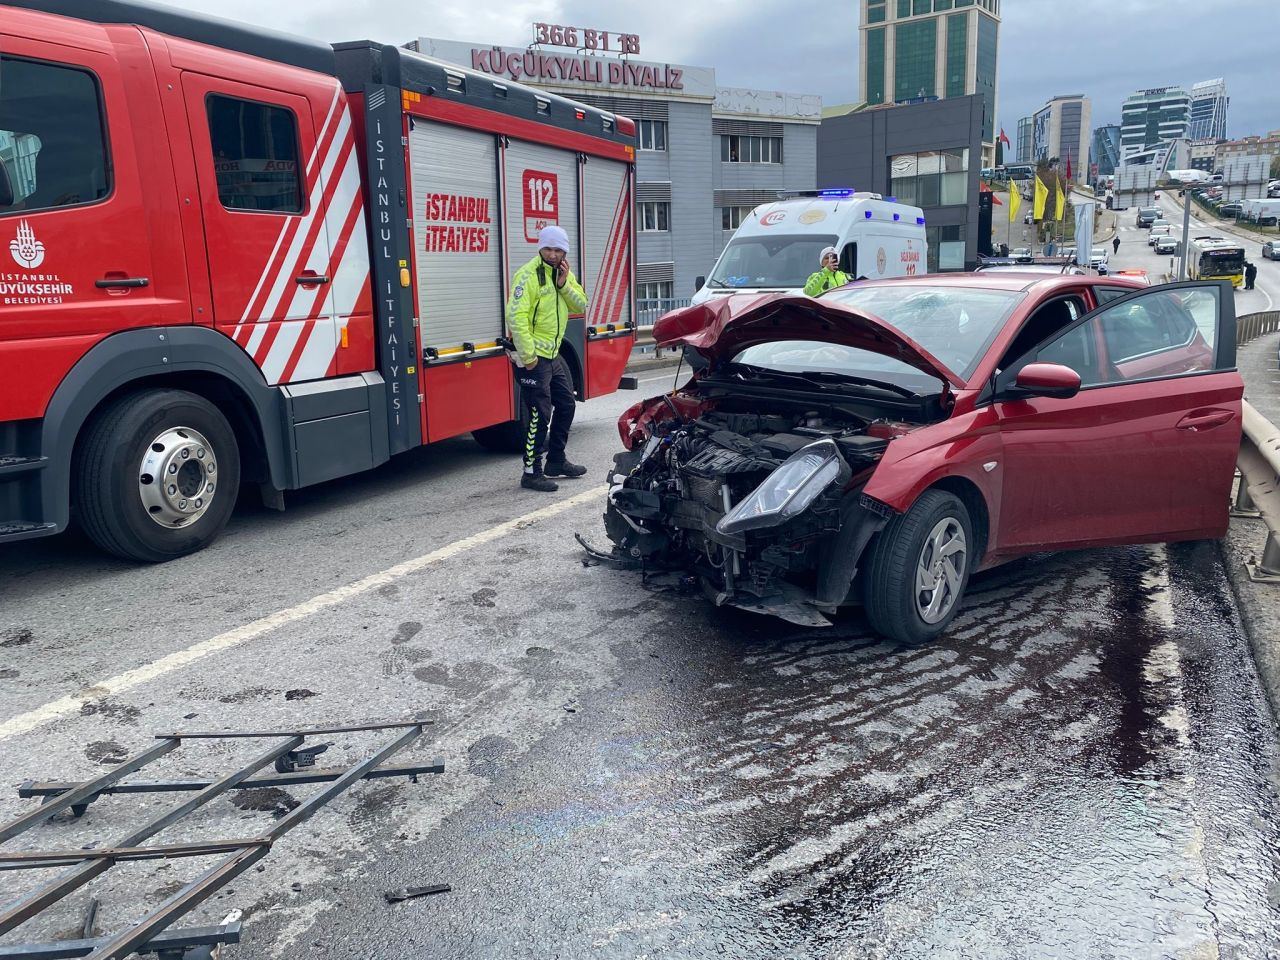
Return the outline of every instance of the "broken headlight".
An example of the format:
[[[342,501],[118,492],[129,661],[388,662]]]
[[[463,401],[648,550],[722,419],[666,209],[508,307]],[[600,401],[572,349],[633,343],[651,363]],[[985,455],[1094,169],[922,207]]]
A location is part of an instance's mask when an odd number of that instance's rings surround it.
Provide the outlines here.
[[[807,510],[826,488],[842,476],[847,479],[850,472],[833,440],[824,439],[803,447],[775,470],[753,491],[745,497],[716,524],[718,532],[728,535],[741,533],[749,530],[780,525]]]

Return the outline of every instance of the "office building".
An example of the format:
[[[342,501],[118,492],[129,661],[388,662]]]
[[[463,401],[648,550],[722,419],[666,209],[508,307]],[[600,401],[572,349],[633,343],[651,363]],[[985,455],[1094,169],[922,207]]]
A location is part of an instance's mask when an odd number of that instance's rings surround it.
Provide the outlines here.
[[[1090,178],[1095,181],[1098,177],[1114,175],[1121,161],[1121,127],[1115,124],[1109,124],[1094,128],[1090,151]]]
[[[1211,173],[1215,172],[1217,168],[1216,157],[1217,146],[1224,141],[1214,139],[1192,140],[1189,152],[1189,168]]]
[[[1194,84],[1190,93],[1191,97],[1190,120],[1188,135],[1192,141],[1217,140],[1225,140],[1227,136],[1227,111],[1229,104],[1225,82],[1222,77]]]
[[[1280,154],[1280,131],[1274,131],[1266,137],[1252,136],[1220,143],[1215,146],[1215,170],[1222,170],[1229,161],[1242,157],[1274,157]]]
[[[983,97],[982,152],[981,167],[994,167],[996,129],[998,45],[1001,0],[861,0],[860,51],[862,100],[869,105],[909,102],[974,95]]]
[[[1126,156],[1151,150],[1168,141],[1187,138],[1190,122],[1191,96],[1181,87],[1161,87],[1141,90],[1126,99],[1122,107],[1121,138],[1122,154]]]
[[[1074,180],[1084,181],[1089,173],[1085,167],[1090,147],[1091,101],[1082,95],[1056,96],[1032,116],[1032,162],[1045,162],[1056,158],[1059,162],[1059,169],[1065,171],[1069,159]]]
[[[1006,162],[1033,163],[1033,128],[1034,120],[1031,116],[1018,119],[1015,157]]]
[[[865,110],[823,119],[818,131],[817,183],[820,188],[850,188],[878,193],[922,208],[925,214],[929,272],[971,270],[976,264],[979,245],[979,179],[985,105],[980,94],[950,99]]]
[[[423,38],[408,45],[427,55],[485,73],[539,87],[635,120],[638,128],[635,207],[638,299],[648,301],[692,296],[696,277],[707,274],[744,215],[760,203],[775,201],[782,190],[814,189],[816,181],[816,142],[822,106],[818,96],[716,86],[714,68],[579,54],[572,50],[509,48],[485,44]]]

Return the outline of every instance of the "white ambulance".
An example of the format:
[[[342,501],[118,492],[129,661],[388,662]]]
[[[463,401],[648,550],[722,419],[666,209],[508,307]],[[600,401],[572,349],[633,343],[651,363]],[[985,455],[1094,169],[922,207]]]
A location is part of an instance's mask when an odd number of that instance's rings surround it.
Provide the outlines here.
[[[921,208],[884,199],[880,194],[841,189],[794,192],[779,200],[756,207],[741,223],[692,301],[695,305],[723,295],[776,292],[800,293],[808,277],[820,268],[820,253],[827,246],[838,249],[840,269],[852,280],[905,276],[928,272],[925,221]]]

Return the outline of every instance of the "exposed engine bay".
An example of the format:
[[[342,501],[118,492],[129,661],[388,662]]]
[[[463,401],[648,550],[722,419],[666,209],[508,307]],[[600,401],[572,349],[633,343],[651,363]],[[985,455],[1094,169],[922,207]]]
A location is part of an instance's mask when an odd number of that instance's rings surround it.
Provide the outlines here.
[[[812,626],[830,625],[823,612],[833,612],[847,601],[859,556],[893,511],[861,496],[861,489],[892,440],[907,433],[913,425],[890,416],[877,417],[871,404],[815,404],[780,398],[769,401],[728,394],[709,401],[705,394],[696,398],[697,415],[688,415],[690,396],[660,397],[666,419],[654,416],[633,449],[615,456],[605,521],[615,560],[650,569],[681,569],[696,575],[713,600]]]

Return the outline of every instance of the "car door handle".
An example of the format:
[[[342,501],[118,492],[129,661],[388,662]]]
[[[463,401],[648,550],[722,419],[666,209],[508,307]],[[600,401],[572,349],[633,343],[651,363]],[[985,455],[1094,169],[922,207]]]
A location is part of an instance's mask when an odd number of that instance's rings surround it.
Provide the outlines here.
[[[319,275],[312,273],[308,273],[295,277],[295,282],[304,285],[316,285],[330,283],[330,278],[326,275]]]
[[[1207,429],[1227,423],[1234,418],[1234,412],[1227,410],[1210,410],[1208,411],[1198,411],[1184,416],[1177,424],[1178,429],[1193,431]]]
[[[95,281],[95,286],[100,289],[121,288],[140,288],[149,286],[149,278],[143,277],[121,277],[119,278],[113,278],[99,279]]]

